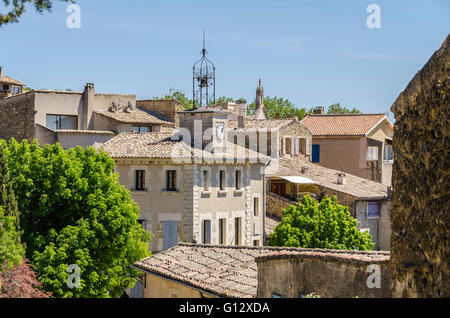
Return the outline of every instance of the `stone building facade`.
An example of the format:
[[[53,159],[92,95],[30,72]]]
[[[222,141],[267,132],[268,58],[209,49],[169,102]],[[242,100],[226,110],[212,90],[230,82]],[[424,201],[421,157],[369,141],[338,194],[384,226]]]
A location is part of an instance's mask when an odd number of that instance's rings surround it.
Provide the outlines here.
[[[134,95],[111,94],[95,93],[94,84],[87,83],[83,92],[47,90],[34,90],[0,99],[0,138],[8,140],[14,138],[19,141],[25,139],[30,141],[36,138],[40,144],[50,144],[58,142],[65,148],[70,148],[76,145],[85,146],[93,146],[101,144],[121,132],[137,131],[159,131],[163,127],[174,127],[174,122],[161,116],[156,116],[146,110],[136,107],[136,99]]]
[[[146,229],[155,234],[151,244],[152,251],[157,252],[168,249],[180,242],[190,242],[210,244],[260,246],[264,245],[265,200],[264,191],[264,168],[267,164],[267,160],[248,150],[240,149],[227,141],[226,135],[220,139],[217,133],[222,124],[227,127],[227,116],[219,111],[199,109],[200,110],[180,112],[181,131],[170,133],[122,133],[105,143],[103,147],[115,161],[120,183],[131,191],[133,199],[139,204],[141,213],[140,219]],[[197,127],[201,136],[212,130],[215,135],[210,139],[191,142],[187,135],[195,136]],[[202,118],[204,123],[201,127],[194,122]],[[208,148],[209,142],[213,143],[212,148]]]
[[[450,112],[450,78],[450,34],[441,46],[411,81],[395,102],[391,109],[396,119],[393,145],[396,158],[394,162],[391,261],[392,293],[394,297],[450,297],[449,240],[450,215],[449,210],[449,190],[448,186],[450,177],[448,116]]]

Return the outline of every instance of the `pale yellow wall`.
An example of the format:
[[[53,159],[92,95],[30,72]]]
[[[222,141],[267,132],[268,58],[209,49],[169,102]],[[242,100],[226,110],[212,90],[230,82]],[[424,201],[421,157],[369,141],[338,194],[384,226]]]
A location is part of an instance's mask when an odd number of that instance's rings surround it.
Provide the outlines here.
[[[319,164],[322,166],[356,175],[362,177],[366,177],[367,172],[365,170],[366,150],[364,150],[364,145],[367,145],[365,138],[359,137],[353,137],[329,138],[313,137],[312,144],[320,144],[320,160]]]
[[[143,298],[216,298],[212,295],[198,290],[176,282],[149,274],[146,274],[146,280],[145,285],[146,285],[143,289]]]
[[[82,125],[83,113],[83,103],[82,94],[70,93],[65,94],[63,93],[41,93],[37,92],[35,95],[35,122],[45,127],[46,127],[46,114],[71,115],[78,116],[78,129],[81,129]]]
[[[179,241],[191,242],[195,236],[201,242],[202,233],[201,222],[206,219],[211,220],[211,234],[212,244],[219,244],[219,218],[227,218],[226,241],[230,244],[234,244],[234,218],[242,216],[242,245],[253,245],[253,240],[258,240],[262,246],[264,229],[263,223],[264,209],[263,183],[261,171],[261,165],[242,165],[238,166],[224,165],[178,165],[168,162],[162,163],[126,160],[117,163],[116,170],[119,174],[120,183],[128,189],[133,189],[135,180],[135,170],[145,170],[147,191],[132,191],[132,197],[140,205],[140,219],[146,219],[147,229],[156,236],[152,237],[151,250],[155,252],[163,250],[163,242],[162,221],[167,220],[179,222]],[[166,170],[177,170],[177,186],[178,192],[167,192],[163,191],[166,181]],[[196,175],[195,184],[185,184],[185,166],[193,167]],[[226,192],[219,194],[219,169],[226,169]],[[209,191],[205,192],[202,183],[202,170],[207,168],[210,172],[210,186]],[[235,169],[241,169],[242,184],[242,192],[235,192]],[[260,212],[258,217],[253,216],[253,197],[259,197]],[[194,219],[186,223],[186,209],[190,205],[194,210]],[[189,191],[194,191],[195,200],[190,200]],[[192,233],[187,237],[183,237],[183,233]],[[255,236],[253,223],[257,224]],[[191,227],[185,230],[183,226]]]
[[[89,146],[98,146],[101,144],[106,142],[116,135],[102,134],[78,133],[68,133],[56,132],[56,141],[60,143],[63,148],[68,149],[78,146],[84,147]]]

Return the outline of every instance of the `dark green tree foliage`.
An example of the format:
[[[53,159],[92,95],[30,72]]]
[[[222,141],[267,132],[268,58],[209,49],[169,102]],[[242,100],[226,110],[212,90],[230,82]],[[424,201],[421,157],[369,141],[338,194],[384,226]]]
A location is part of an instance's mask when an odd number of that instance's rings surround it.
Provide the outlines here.
[[[269,117],[275,118],[279,115],[280,118],[284,118],[297,116],[299,120],[303,119],[306,116],[307,112],[305,108],[297,108],[287,99],[275,97],[270,97],[268,96],[264,98],[264,106],[266,110]],[[248,114],[252,116],[255,112],[256,108],[255,102],[248,105]]]
[[[309,248],[336,249],[361,250],[371,250],[375,245],[372,241],[372,236],[366,232],[362,233],[357,230],[357,220],[352,217],[347,207],[338,204],[335,196],[331,198],[326,196],[320,203],[308,196],[304,196],[303,202],[299,202],[296,206],[291,205],[283,211],[283,217],[281,221],[274,231],[269,239],[269,245],[274,246],[285,246]]]
[[[19,200],[19,209],[21,213],[21,226],[24,232],[22,240],[27,243],[26,253],[45,289],[57,297],[113,297],[120,296],[126,288],[133,284],[138,273],[130,268],[131,263],[149,255],[148,246],[150,235],[138,224],[139,209],[127,190],[119,184],[118,176],[114,171],[115,163],[105,151],[97,151],[91,147],[84,149],[80,147],[66,151],[59,144],[40,147],[37,142],[28,143],[26,140],[19,144],[13,138],[8,145],[8,161],[16,195]],[[68,275],[67,269],[70,264],[77,264],[81,270],[81,289],[70,289],[67,285]]]
[[[28,3],[33,4],[37,12],[41,13],[45,11],[51,11],[53,0],[3,0],[3,3],[6,8],[7,14],[0,14],[0,26],[10,23],[17,23],[22,15],[25,11],[26,6]],[[69,2],[74,3],[74,0],[60,0],[58,1]]]
[[[18,227],[18,217],[17,202],[15,198],[9,173],[6,154],[4,150],[3,144],[0,143],[0,271],[2,271],[5,267],[11,269],[16,265],[19,265],[24,257],[25,251],[20,239],[20,233]]]

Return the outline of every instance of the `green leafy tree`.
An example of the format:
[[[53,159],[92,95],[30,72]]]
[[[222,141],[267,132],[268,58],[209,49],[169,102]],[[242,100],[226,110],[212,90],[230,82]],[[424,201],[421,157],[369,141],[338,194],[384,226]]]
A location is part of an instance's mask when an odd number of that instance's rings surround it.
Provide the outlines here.
[[[280,118],[284,118],[297,116],[299,120],[303,119],[306,116],[307,112],[305,108],[299,108],[295,107],[293,103],[292,103],[287,99],[275,97],[274,98],[268,96],[264,98],[264,106],[269,117],[275,118],[279,115]],[[256,106],[255,102],[248,105],[248,115],[253,115],[256,110]]]
[[[296,206],[292,205],[287,208],[283,211],[283,218],[274,231],[269,239],[269,245],[274,246],[285,246],[309,248],[336,249],[363,250],[371,250],[375,245],[372,241],[372,236],[366,232],[363,233],[357,230],[357,220],[352,217],[347,207],[338,204],[336,197],[330,198],[326,196],[320,203],[307,195]]]
[[[37,12],[42,13],[45,11],[51,11],[52,5],[54,1],[52,0],[3,0],[3,3],[6,8],[7,13],[1,14],[0,12],[0,26],[5,25],[9,23],[15,23],[19,22],[19,19],[25,11],[27,3],[33,4]],[[74,0],[58,0],[60,1],[74,3]]]
[[[19,223],[19,216],[17,206],[17,202],[15,197],[9,172],[6,154],[3,145],[0,143],[0,266],[3,266],[8,269],[12,269],[15,265],[19,265],[25,255],[25,250],[20,238],[20,232],[18,227]]]
[[[150,235],[137,221],[139,214],[139,207],[132,200],[129,192],[119,183],[118,176],[114,171],[115,163],[105,151],[97,151],[91,147],[84,149],[80,147],[66,151],[59,144],[40,147],[36,141],[30,143],[23,141],[19,144],[13,138],[8,144],[8,163],[21,213],[21,227],[24,232],[22,239],[27,244],[26,253],[46,291],[50,292],[56,297],[116,297],[121,295],[124,289],[133,285],[139,273],[130,267],[134,262],[149,255],[148,246]],[[69,288],[67,283],[70,274],[67,270],[72,263],[79,266],[81,275],[80,288]]]
[[[331,105],[330,105],[327,110],[327,114],[359,114],[361,113],[358,109],[354,108],[351,109],[341,106],[340,103],[335,103]]]

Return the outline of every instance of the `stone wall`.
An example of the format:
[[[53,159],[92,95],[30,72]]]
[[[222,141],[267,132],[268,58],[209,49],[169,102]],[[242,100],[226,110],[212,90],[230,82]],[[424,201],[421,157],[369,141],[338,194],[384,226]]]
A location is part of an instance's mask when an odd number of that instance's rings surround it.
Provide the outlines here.
[[[448,35],[442,46],[416,75],[397,99],[391,109],[395,116],[396,121],[394,130],[393,149],[395,156],[393,171],[393,195],[391,260],[392,292],[394,297],[450,297],[449,261],[448,257],[449,245],[449,231],[450,225],[448,181],[450,177],[448,116],[450,112],[450,35]]]
[[[278,218],[282,218],[282,211],[288,207],[290,205],[296,205],[297,203],[295,202],[282,197],[276,194],[271,192],[267,192],[266,195],[266,212],[267,214]]]
[[[30,92],[3,99],[0,99],[0,139],[4,139],[9,140],[10,138],[14,138],[19,141],[26,139],[30,141],[34,138],[34,103],[35,93]]]
[[[136,101],[137,108],[138,107],[148,110],[166,118],[174,122],[176,127],[180,127],[179,116],[177,112],[185,110],[179,101],[175,100],[140,100]]]
[[[257,297],[264,298],[271,298],[274,294],[284,298],[299,298],[311,293],[315,293],[324,298],[332,297],[337,298],[351,298],[356,296],[362,298],[389,297],[390,293],[389,252],[370,252],[326,250],[310,249],[307,253],[291,253],[287,252],[283,255],[265,256],[256,258],[258,269],[258,286]]]

